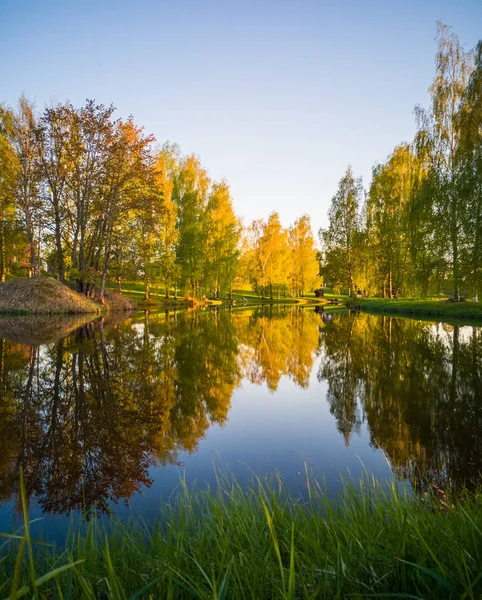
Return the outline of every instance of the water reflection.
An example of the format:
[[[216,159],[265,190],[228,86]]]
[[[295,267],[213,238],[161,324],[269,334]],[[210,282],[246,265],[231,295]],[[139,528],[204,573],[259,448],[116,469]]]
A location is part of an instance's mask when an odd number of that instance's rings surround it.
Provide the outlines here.
[[[457,487],[478,479],[482,469],[482,339],[481,330],[474,327],[429,324],[415,320],[363,315],[335,316],[323,330],[323,357],[317,377],[327,380],[329,387],[328,400],[339,429],[348,444],[353,432],[357,431],[361,421],[366,420],[370,429],[371,443],[384,451],[398,475],[409,480],[420,490],[431,484]]]
[[[243,376],[252,383],[261,384],[265,382],[270,392],[276,392],[281,376],[288,375],[299,387],[308,388],[309,379],[313,365],[314,353],[318,350],[320,341],[318,328],[320,320],[314,311],[309,311],[293,307],[269,306],[266,311],[260,310],[256,312],[248,320],[242,313],[232,315],[241,349]]]
[[[315,314],[298,312],[272,315],[231,315],[224,310],[207,313],[188,311],[180,313],[145,314],[141,320],[134,319],[107,328],[100,320],[85,325],[69,336],[47,345],[20,345],[6,339],[0,340],[0,499],[18,498],[18,470],[23,465],[27,490],[47,513],[63,513],[95,506],[99,511],[108,511],[109,501],[129,498],[137,490],[152,483],[147,471],[156,461],[164,464],[176,462],[179,451],[193,452],[211,424],[225,424],[233,391],[240,383],[244,373],[258,383],[266,382],[273,391],[282,374],[289,373],[302,385],[306,385],[318,341]],[[306,328],[311,335],[302,335]]]
[[[370,433],[370,444],[383,450],[397,474],[422,489],[430,483],[458,485],[478,475],[482,466],[482,334],[477,328],[433,324],[411,320],[346,313],[327,316],[306,308],[281,306],[233,313],[225,310],[149,313],[118,323],[90,322],[58,340],[30,343],[0,338],[0,501],[18,500],[18,471],[23,466],[28,494],[35,497],[44,512],[61,513],[93,507],[108,513],[110,501],[128,500],[135,492],[152,483],[151,465],[175,463],[181,451],[193,452],[213,424],[223,425],[227,421],[234,390],[243,384],[263,385],[274,395],[285,376],[302,390],[317,383],[311,376],[314,368],[320,382],[328,387],[326,397],[335,426],[348,446],[366,422]]]

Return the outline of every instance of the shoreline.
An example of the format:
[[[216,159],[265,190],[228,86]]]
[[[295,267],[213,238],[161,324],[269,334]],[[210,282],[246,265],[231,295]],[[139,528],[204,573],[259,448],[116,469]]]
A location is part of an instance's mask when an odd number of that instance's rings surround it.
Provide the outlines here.
[[[358,299],[347,303],[347,308],[373,314],[414,318],[436,319],[446,322],[452,320],[464,322],[469,321],[477,321],[482,322],[482,304],[469,302],[455,303],[433,300],[420,300],[416,299],[412,300],[394,299],[390,300],[384,299]]]

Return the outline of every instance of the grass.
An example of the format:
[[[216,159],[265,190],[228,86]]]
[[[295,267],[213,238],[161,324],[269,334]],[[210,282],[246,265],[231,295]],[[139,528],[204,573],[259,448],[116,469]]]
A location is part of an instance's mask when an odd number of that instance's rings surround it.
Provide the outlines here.
[[[149,309],[177,307],[181,308],[189,306],[192,303],[181,295],[178,295],[178,298],[174,298],[174,290],[171,290],[171,297],[168,299],[165,298],[165,288],[157,285],[152,285],[150,289],[150,298],[147,302],[144,298],[145,291],[143,282],[122,282],[122,295],[133,301],[139,310]],[[109,283],[107,287],[111,290],[117,290],[117,284]],[[212,301],[208,301],[207,304],[219,304],[219,302]]]
[[[480,598],[482,591],[482,492],[463,496],[453,503],[441,493],[415,496],[395,482],[383,485],[367,476],[357,485],[346,483],[342,494],[335,502],[312,477],[307,475],[307,498],[302,500],[285,493],[280,479],[271,484],[257,480],[245,491],[229,477],[220,477],[216,490],[191,492],[182,484],[180,492],[162,507],[157,523],[150,527],[137,520],[111,523],[108,527],[93,518],[83,530],[71,531],[62,552],[31,538],[28,520],[26,496],[22,490],[24,526],[17,534],[4,535],[3,556],[0,563],[0,596],[9,597],[112,599],[161,598],[233,599],[404,598]]]
[[[128,298],[115,290],[107,289],[104,292],[103,304],[108,313],[113,312],[119,312],[132,311],[136,309],[136,305],[131,298]],[[100,304],[100,299],[97,295],[93,300]]]
[[[157,285],[152,285],[150,292],[150,301],[144,301],[144,284],[141,282],[122,282],[122,294],[134,301],[139,309],[151,308],[184,307],[190,303],[183,297],[179,296],[176,300],[172,289],[169,300],[165,298],[165,288]],[[322,299],[316,298],[313,292],[305,294],[304,296],[299,298],[289,297],[286,298],[282,297],[278,298],[275,292],[272,300],[268,297],[263,298],[260,294],[256,293],[248,283],[238,283],[233,285],[232,300],[238,305],[284,304],[318,304],[326,302]],[[207,304],[222,304],[229,301],[227,297],[216,300],[209,299],[201,303]],[[340,298],[347,302],[350,297],[336,294],[326,294],[325,299],[336,298]],[[115,283],[109,283],[108,287],[111,289],[117,289]]]
[[[52,277],[40,277],[38,278],[24,278],[12,279],[0,284],[0,314],[15,315],[70,315],[87,314],[94,315],[112,311],[133,311],[136,307],[131,300],[112,290],[106,290],[102,305],[97,295],[90,299],[58,281]]]
[[[482,319],[482,303],[462,302],[453,303],[438,299],[429,299],[425,300],[419,299],[370,299],[360,298],[350,304],[358,307],[362,310],[375,313],[397,314],[411,316],[439,317],[461,319]]]
[[[273,299],[270,299],[269,296],[264,298],[259,294],[252,290],[252,287],[246,283],[238,283],[233,286],[232,298],[239,304],[253,305],[266,304],[324,304],[331,299],[338,298],[345,302],[349,300],[349,296],[331,293],[326,293],[324,298],[316,298],[314,292],[305,293],[302,297],[283,297],[277,298],[277,293],[273,291]]]

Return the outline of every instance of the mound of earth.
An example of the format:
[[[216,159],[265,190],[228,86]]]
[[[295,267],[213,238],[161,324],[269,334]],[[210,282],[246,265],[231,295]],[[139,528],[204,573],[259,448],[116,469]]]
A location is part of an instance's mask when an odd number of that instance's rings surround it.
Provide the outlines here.
[[[120,293],[112,290],[104,290],[104,301],[103,303],[108,312],[117,311],[132,311],[136,309],[134,302]],[[94,300],[97,301],[97,298],[94,297]]]
[[[100,313],[100,307],[84,296],[78,293],[51,277],[42,277],[38,278],[23,278],[11,280],[0,284],[0,313],[47,314],[63,314]]]

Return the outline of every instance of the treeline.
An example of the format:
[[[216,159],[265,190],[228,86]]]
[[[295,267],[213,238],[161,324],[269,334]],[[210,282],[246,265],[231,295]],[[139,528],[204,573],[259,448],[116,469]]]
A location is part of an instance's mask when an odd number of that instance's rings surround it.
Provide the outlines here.
[[[431,106],[429,110],[416,106],[417,130],[414,141],[397,146],[385,163],[374,166],[371,184],[366,193],[349,166],[331,203],[328,228],[319,232],[322,249],[322,265],[325,281],[337,288],[387,297],[398,295],[428,295],[442,292],[452,294],[457,300],[461,295],[476,298],[481,291],[482,249],[482,40],[473,51],[465,51],[456,35],[447,26],[438,23],[435,77],[430,88]]]
[[[196,155],[183,156],[176,145],[155,146],[155,137],[146,134],[132,119],[115,119],[113,106],[100,105],[91,100],[78,109],[69,102],[48,107],[39,115],[27,98],[21,97],[16,111],[0,105],[0,280],[4,282],[7,276],[53,274],[61,281],[73,283],[77,290],[89,296],[97,293],[102,302],[106,285],[116,281],[120,290],[123,280],[144,280],[145,296],[149,300],[151,283],[155,282],[165,288],[167,298],[171,292],[197,297],[205,295],[217,298],[230,292],[233,280],[241,274],[259,289],[301,293],[315,286],[318,269],[316,251],[308,217],[304,217],[286,232],[274,214],[267,223],[256,221],[243,236],[243,227],[233,208],[229,186],[225,181],[213,182]]]
[[[3,281],[11,265],[11,255],[23,255],[15,246],[28,239],[28,253],[23,259],[32,275],[38,275],[42,264],[61,281],[74,281],[78,291],[91,295],[96,284],[102,297],[108,275],[115,276],[120,285],[122,278],[144,278],[147,299],[152,279],[160,281],[169,289],[178,285],[188,293],[198,294],[202,290],[218,290],[231,284],[237,260],[240,223],[233,211],[229,189],[225,182],[212,182],[196,156],[183,156],[175,145],[166,145],[158,151],[154,147],[154,137],[146,135],[132,120],[114,119],[114,109],[89,101],[79,109],[68,103],[47,107],[39,117],[29,102],[22,97],[17,111],[2,109],[2,129],[0,263],[0,276]]]

